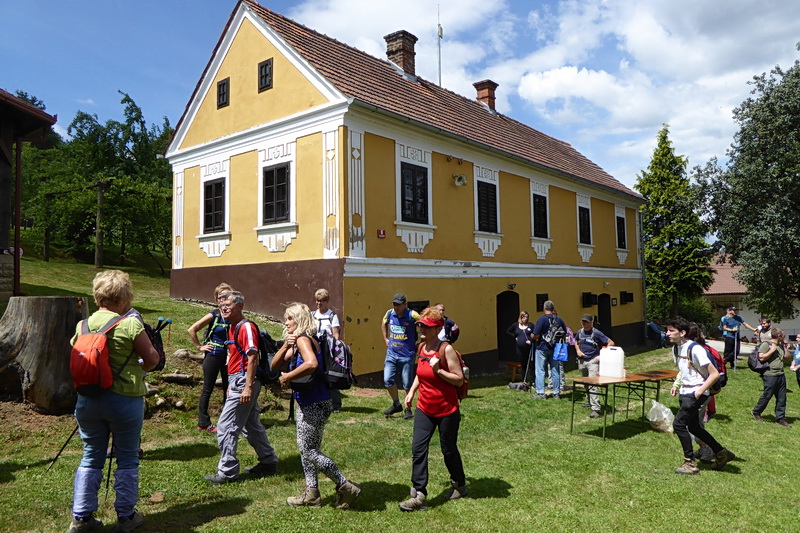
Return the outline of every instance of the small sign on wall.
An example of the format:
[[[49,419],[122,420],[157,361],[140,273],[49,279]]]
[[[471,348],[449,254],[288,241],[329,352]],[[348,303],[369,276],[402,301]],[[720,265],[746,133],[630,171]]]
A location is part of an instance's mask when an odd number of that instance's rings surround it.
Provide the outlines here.
[[[378,229],[377,232],[377,237],[380,239],[382,239],[386,238],[386,233],[385,229]]]
[[[611,301],[611,305],[613,306],[617,306],[618,301],[617,298],[612,298]]]

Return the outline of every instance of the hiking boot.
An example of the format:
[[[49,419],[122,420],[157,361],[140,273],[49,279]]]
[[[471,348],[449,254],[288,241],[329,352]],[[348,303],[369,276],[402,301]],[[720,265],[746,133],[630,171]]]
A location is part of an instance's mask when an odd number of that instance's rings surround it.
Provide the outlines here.
[[[591,418],[598,418],[602,417],[602,415],[600,411],[593,410],[589,416]]]
[[[760,422],[764,422],[764,419],[759,415],[761,414],[752,413],[752,416],[755,421]]]
[[[674,470],[675,473],[685,475],[693,475],[699,473],[699,469],[694,458],[685,458],[683,464],[679,467]]]
[[[404,411],[404,415],[403,416],[405,420],[409,420],[413,418],[413,414],[410,408],[406,408]]]
[[[124,533],[132,531],[137,528],[143,525],[144,521],[143,515],[135,509],[133,514],[126,518],[118,517],[118,524],[116,530],[119,533]]]
[[[533,399],[541,400],[545,400],[547,398],[545,394],[541,394],[535,393],[537,394],[532,394],[531,397]]]
[[[200,431],[203,431],[211,433],[217,433],[217,426],[213,425],[202,426],[198,425],[197,429]]]
[[[735,459],[735,454],[724,448],[716,454],[715,461],[711,468],[717,471],[723,470],[726,464],[731,461]]]
[[[300,496],[287,498],[286,503],[290,506],[296,508],[305,506],[310,507],[321,507],[321,497],[318,488],[305,487]]]
[[[258,463],[257,465],[250,467],[246,467],[245,470],[249,475],[256,477],[272,476],[276,475],[277,471],[277,463]]]
[[[233,481],[237,478],[228,478],[219,474],[220,473],[214,473],[216,474],[204,476],[204,479],[210,483],[216,485],[221,485]]]
[[[399,402],[394,402],[390,408],[386,409],[383,413],[386,417],[390,417],[394,414],[402,412],[403,410]]]
[[[776,423],[782,426],[787,428],[791,428],[791,424],[787,421],[784,419],[779,419],[781,420],[777,420]]]
[[[77,533],[87,531],[92,531],[103,527],[103,523],[95,518],[93,514],[81,518],[73,517],[68,533]]]
[[[712,463],[714,458],[714,454],[710,447],[704,446],[699,449],[696,456],[698,458],[704,463]]]
[[[337,489],[337,500],[334,506],[336,509],[345,510],[349,509],[352,504],[361,492],[361,488],[358,484],[348,481],[347,481]]]
[[[451,500],[456,500],[464,497],[468,495],[468,490],[465,484],[459,486],[457,482],[451,480],[451,488],[446,495],[446,499]]]
[[[426,501],[426,494],[419,492],[412,488],[411,491],[411,496],[408,500],[402,501],[399,505],[400,510],[404,512],[423,511],[427,510]]]

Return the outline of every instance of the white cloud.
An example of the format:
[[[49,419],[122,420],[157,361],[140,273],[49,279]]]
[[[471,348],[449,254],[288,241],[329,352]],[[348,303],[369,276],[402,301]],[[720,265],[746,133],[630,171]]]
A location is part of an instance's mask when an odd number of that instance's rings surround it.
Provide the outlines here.
[[[84,99],[77,99],[77,103],[83,105],[87,105],[94,106],[96,105],[95,101],[91,98],[86,98]]]

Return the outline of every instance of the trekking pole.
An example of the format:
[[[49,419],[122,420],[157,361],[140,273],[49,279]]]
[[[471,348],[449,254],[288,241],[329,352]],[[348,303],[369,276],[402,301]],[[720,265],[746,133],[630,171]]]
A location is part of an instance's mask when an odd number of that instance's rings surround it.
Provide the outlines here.
[[[107,501],[109,492],[112,462],[115,455],[115,448],[113,439],[113,435],[112,433],[111,449],[111,453],[108,454],[108,461],[109,459],[107,477],[106,482],[105,501]]]
[[[528,374],[532,362],[533,346],[532,346],[531,350],[529,353],[528,362],[527,362],[525,374],[523,382],[527,385],[528,381]]]
[[[79,425],[77,424],[70,435],[56,455],[56,456],[51,459],[50,463],[45,472],[45,473],[49,471],[55,463],[71,440],[79,429]]]

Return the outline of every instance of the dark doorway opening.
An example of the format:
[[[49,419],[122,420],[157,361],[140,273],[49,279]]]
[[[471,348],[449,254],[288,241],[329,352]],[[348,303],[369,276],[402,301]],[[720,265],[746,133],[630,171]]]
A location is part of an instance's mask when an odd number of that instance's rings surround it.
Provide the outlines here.
[[[516,352],[515,339],[507,334],[508,327],[518,321],[520,311],[519,294],[512,291],[505,291],[497,295],[496,306],[498,358],[501,361],[517,361]]]
[[[608,336],[613,338],[612,335],[613,322],[612,324],[611,301],[611,297],[608,293],[598,295],[598,309],[597,320],[595,327]]]

